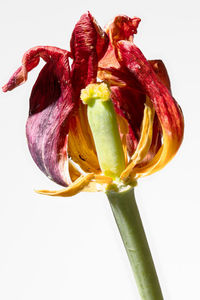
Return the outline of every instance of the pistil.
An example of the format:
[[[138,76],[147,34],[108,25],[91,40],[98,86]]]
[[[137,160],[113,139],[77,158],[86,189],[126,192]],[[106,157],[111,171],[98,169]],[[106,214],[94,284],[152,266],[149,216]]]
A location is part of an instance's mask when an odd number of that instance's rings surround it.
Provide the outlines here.
[[[119,179],[120,175],[125,168],[125,159],[119,132],[115,111],[110,96],[110,91],[108,86],[104,83],[98,84],[89,84],[81,93],[81,99],[83,103],[88,105],[87,110],[88,119],[94,140],[95,145],[100,166],[103,173],[107,176],[111,177],[115,180]]]

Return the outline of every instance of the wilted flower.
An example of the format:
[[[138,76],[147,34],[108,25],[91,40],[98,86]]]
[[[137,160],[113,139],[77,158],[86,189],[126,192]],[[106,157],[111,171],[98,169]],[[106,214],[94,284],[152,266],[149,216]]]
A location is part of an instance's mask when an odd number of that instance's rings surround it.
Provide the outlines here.
[[[30,99],[30,109],[26,127],[27,139],[30,152],[36,164],[48,177],[65,188],[58,192],[40,191],[50,195],[71,196],[82,190],[97,190],[96,183],[104,184],[112,184],[113,178],[104,175],[100,167],[93,138],[87,117],[87,108],[80,99],[80,91],[92,83],[96,83],[98,77],[110,86],[111,97],[117,118],[122,146],[124,151],[125,167],[120,176],[121,182],[132,184],[140,177],[154,173],[164,167],[176,153],[182,141],[183,133],[183,118],[181,110],[176,101],[172,97],[168,75],[162,60],[154,60],[148,61],[133,42],[133,36],[136,32],[140,19],[135,17],[117,16],[106,28],[105,32],[99,27],[89,12],[82,16],[73,31],[70,44],[72,48],[70,52],[55,47],[45,46],[34,47],[25,53],[22,60],[22,66],[16,71],[8,82],[3,88],[4,92],[13,89],[26,81],[28,72],[37,66],[41,57],[46,63],[35,82]],[[72,58],[72,65],[68,62]]]

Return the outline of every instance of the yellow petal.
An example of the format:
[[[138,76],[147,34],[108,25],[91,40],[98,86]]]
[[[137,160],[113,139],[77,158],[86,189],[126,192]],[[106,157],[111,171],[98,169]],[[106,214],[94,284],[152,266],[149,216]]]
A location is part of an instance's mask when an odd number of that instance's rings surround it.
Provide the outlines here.
[[[77,114],[71,121],[69,125],[68,144],[68,153],[72,160],[80,166],[84,172],[89,173],[99,173],[100,169],[95,148],[93,139],[87,118],[87,108],[81,101]]]
[[[90,173],[86,175],[82,175],[68,187],[60,190],[58,191],[40,190],[35,191],[38,192],[36,193],[52,196],[56,196],[67,197],[72,196],[78,193],[86,187],[94,177],[94,173]]]
[[[132,177],[137,178],[143,177],[154,173],[160,170],[173,158],[177,151],[177,145],[176,141],[172,138],[164,131],[163,134],[163,144],[153,159],[146,166],[139,168],[141,167],[136,167],[131,175]]]
[[[104,184],[108,184],[112,183],[113,179],[110,177],[102,175],[96,175],[95,174],[94,179],[96,182],[97,183]]]
[[[147,96],[147,98],[144,111],[144,115],[142,123],[141,136],[136,150],[132,156],[128,165],[124,171],[122,173],[120,177],[122,180],[126,180],[130,175],[136,165],[137,164],[143,160],[148,152],[151,145],[153,132],[153,131],[154,109],[150,101]]]
[[[146,165],[142,167],[136,167],[133,171],[131,175],[131,177],[136,178],[138,178],[146,176],[154,173],[162,169],[175,155],[180,145],[181,141],[179,136],[170,132],[166,130],[164,126],[163,127],[161,123],[163,134],[163,144],[158,151],[153,159]],[[182,123],[181,125],[181,120],[183,123],[183,119],[181,119],[180,123],[180,127],[184,128]]]
[[[85,186],[82,190],[82,192],[105,192],[108,185],[110,185],[113,181],[114,180],[110,177],[102,175],[94,175],[94,179],[91,180],[88,185]]]

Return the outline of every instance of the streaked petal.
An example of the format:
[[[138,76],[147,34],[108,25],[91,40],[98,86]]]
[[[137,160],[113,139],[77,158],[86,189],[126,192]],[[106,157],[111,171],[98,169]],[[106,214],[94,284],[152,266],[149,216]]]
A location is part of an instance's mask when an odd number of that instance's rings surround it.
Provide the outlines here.
[[[106,28],[106,31],[109,36],[109,38],[110,42],[114,45],[116,43],[120,40],[124,40],[133,41],[133,35],[137,33],[137,29],[139,24],[141,20],[140,18],[136,17],[131,18],[125,15],[119,15],[115,17],[114,20],[109,23]]]
[[[157,76],[158,76],[161,82],[167,87],[170,92],[171,90],[171,86],[170,81],[167,70],[162,60],[149,60],[149,62]]]
[[[96,21],[89,12],[81,16],[72,33],[71,43],[71,53],[73,60],[71,73],[72,81],[72,85],[74,92],[74,96],[79,105],[79,107],[76,113],[71,120],[69,131],[69,146],[68,150],[71,158],[80,165],[84,172],[92,172],[99,173],[100,169],[92,136],[88,123],[86,109],[83,104],[79,101],[80,97],[80,91],[92,82],[96,82],[97,70],[98,62],[104,54],[108,45],[108,38],[106,34],[98,25]]]
[[[22,66],[18,68],[14,74],[11,77],[7,84],[2,87],[4,88],[2,88],[4,92],[10,91],[18,86],[22,84],[27,80],[28,72],[29,72],[39,64],[40,58],[41,58],[46,62],[50,61],[52,57],[55,60],[61,56],[59,55],[64,55],[68,56],[69,52],[65,50],[56,47],[46,46],[38,46],[33,48],[32,48],[25,53],[22,60]]]
[[[132,43],[125,41],[119,41],[117,45],[118,51],[118,56],[120,63],[127,68],[140,83],[143,88],[145,93],[148,95],[152,102],[160,122],[162,128],[163,134],[163,145],[158,152],[154,158],[150,163],[145,166],[141,168],[137,168],[134,172],[136,172],[138,177],[153,173],[153,172],[157,171],[166,165],[176,153],[182,141],[183,135],[184,126],[183,117],[181,110],[177,103],[173,98],[170,92],[161,81],[155,73],[149,62],[145,58],[139,49]]]
[[[72,34],[71,43],[71,51],[74,61],[72,65],[72,84],[75,89],[76,95],[79,99],[80,91],[84,87],[89,83],[96,82],[97,68],[98,62],[104,54],[108,45],[108,38],[105,32],[100,28],[95,20],[89,12],[82,16],[76,25]]]
[[[73,99],[68,58],[69,52],[58,48],[43,46],[30,49],[25,54],[22,61],[22,67],[17,70],[11,78],[8,83],[4,88],[4,91],[13,89],[20,84],[26,81],[28,72],[34,68],[39,62],[41,56],[47,63],[41,71],[31,93],[29,117],[27,121],[26,131],[27,135],[29,149],[35,162],[42,171],[50,178],[59,184],[66,186],[71,182],[68,168],[67,147],[67,137],[69,126],[68,122],[70,115],[76,104]]]

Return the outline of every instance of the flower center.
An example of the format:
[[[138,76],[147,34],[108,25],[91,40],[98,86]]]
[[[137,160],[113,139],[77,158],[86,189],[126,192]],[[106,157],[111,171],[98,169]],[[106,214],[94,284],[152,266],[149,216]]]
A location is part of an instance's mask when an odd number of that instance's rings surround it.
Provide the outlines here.
[[[87,110],[88,119],[94,140],[95,145],[100,166],[103,173],[107,176],[111,177],[115,180],[119,178],[121,173],[125,168],[125,161],[124,154],[121,141],[117,122],[114,108],[112,102],[110,98],[110,91],[108,87],[104,82],[100,84],[92,84],[88,85],[85,89],[81,91],[81,99],[83,103],[88,105]]]

